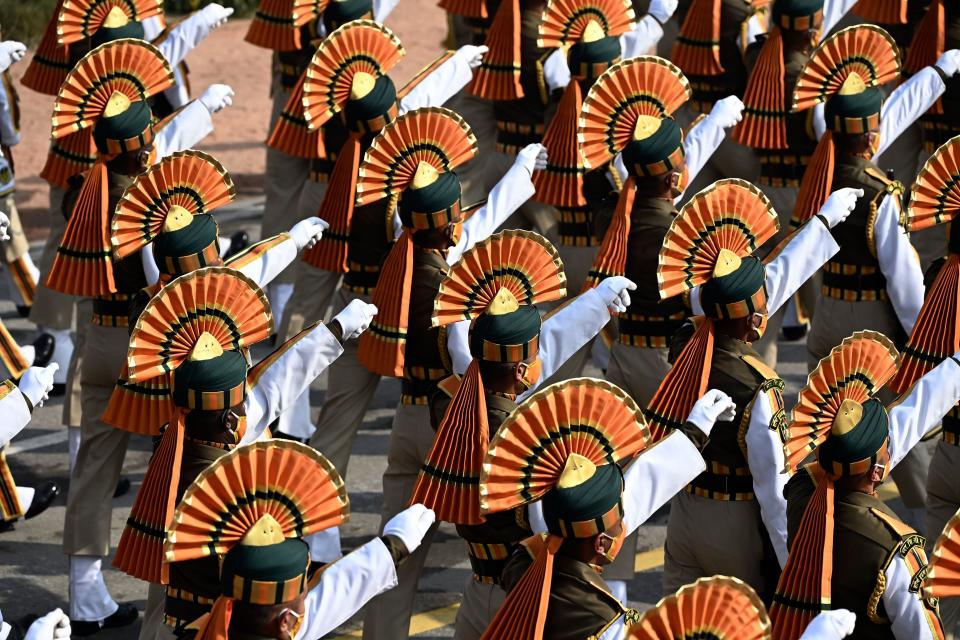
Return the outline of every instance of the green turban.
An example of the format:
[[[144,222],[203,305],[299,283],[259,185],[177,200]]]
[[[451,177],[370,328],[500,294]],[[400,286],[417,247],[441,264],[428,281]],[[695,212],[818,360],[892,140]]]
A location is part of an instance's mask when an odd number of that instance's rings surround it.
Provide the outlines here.
[[[98,119],[94,127],[93,136],[98,151],[105,155],[113,155],[124,152],[140,149],[152,140],[152,112],[146,101],[137,101],[131,103],[125,111],[114,116],[105,116]]]
[[[280,604],[292,601],[305,590],[307,570],[310,561],[308,544],[299,538],[289,538],[281,542],[262,546],[240,544],[232,548],[224,557],[221,573],[221,594],[240,601],[261,605]]]
[[[204,360],[187,360],[177,367],[173,375],[172,398],[176,406],[196,410],[223,410],[242,403],[244,398],[247,369],[246,356],[241,351],[230,350],[210,359]]]
[[[537,353],[535,340],[539,337],[541,326],[541,316],[535,305],[525,305],[512,312],[500,315],[482,314],[475,319],[470,331],[469,341],[471,355],[475,358],[482,360],[504,362],[520,362]]]
[[[455,172],[448,171],[439,174],[434,182],[421,188],[407,188],[401,194],[398,207],[401,221],[405,227],[417,229],[425,229],[441,227],[453,221],[453,212],[449,215],[437,219],[432,216],[420,216],[416,214],[431,214],[451,209],[458,205],[461,195],[461,186],[459,178]]]
[[[636,177],[662,175],[670,171],[679,165],[679,160],[683,158],[682,132],[679,126],[672,118],[666,118],[661,121],[658,128],[649,136],[640,140],[634,139],[627,144],[622,153],[623,160],[629,172]]]
[[[348,99],[343,112],[343,116],[349,128],[356,131],[377,131],[387,124],[391,118],[391,110],[396,108],[397,98],[395,86],[388,76],[382,75],[377,77],[373,89],[360,99]],[[373,123],[377,126],[372,126],[367,123]]]
[[[705,315],[714,319],[731,319],[747,317],[758,310],[760,301],[765,294],[765,267],[759,259],[751,256],[743,258],[737,270],[725,275],[712,278],[701,287],[701,302]]]
[[[153,242],[153,252],[159,268],[166,274],[178,276],[212,264],[210,259],[219,257],[218,244],[218,226],[213,216],[206,214],[195,214],[190,224],[177,230],[158,234]]]
[[[845,432],[841,432],[836,423],[831,433],[817,451],[818,463],[831,474],[838,475],[857,475],[867,472],[876,461],[876,457],[889,437],[888,417],[886,409],[878,399],[870,399],[861,405],[862,413],[854,426]]]
[[[608,36],[592,42],[578,42],[570,47],[568,55],[569,68],[574,76],[594,81],[611,64],[620,57],[622,53],[618,37]]]
[[[883,101],[883,95],[880,89],[876,87],[868,87],[859,93],[847,95],[835,94],[828,98],[825,108],[825,117],[828,128],[837,133],[860,134],[879,128],[879,116]]]
[[[121,39],[129,38],[142,40],[146,37],[142,23],[138,21],[131,21],[124,25],[119,27],[102,27],[95,32],[91,37],[91,49],[96,48],[106,43]]]
[[[549,532],[567,538],[586,538],[607,530],[623,517],[621,499],[623,488],[623,478],[621,469],[615,464],[604,464],[596,467],[591,477],[577,484],[565,488],[561,486],[562,481],[542,497],[543,516]]]
[[[322,15],[322,19],[327,32],[330,33],[346,23],[359,19],[372,14],[373,10],[373,6],[371,0],[334,0],[328,4]]]
[[[822,23],[822,15],[824,0],[775,0],[773,7],[773,24],[787,30],[802,31],[819,28]]]

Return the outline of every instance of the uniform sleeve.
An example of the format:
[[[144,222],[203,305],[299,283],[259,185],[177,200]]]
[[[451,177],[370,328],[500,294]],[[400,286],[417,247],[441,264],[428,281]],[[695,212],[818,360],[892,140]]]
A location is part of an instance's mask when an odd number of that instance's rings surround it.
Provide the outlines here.
[[[317,323],[290,339],[252,369],[248,379],[249,389],[245,401],[247,428],[241,443],[246,444],[258,440],[265,430],[283,411],[288,409],[320,374],[344,351],[342,345],[324,324]]]
[[[564,49],[556,49],[553,53],[549,55],[543,65],[544,80],[550,92],[566,88],[571,80],[571,76]]]
[[[473,359],[469,350],[469,321],[461,321],[449,325],[447,331],[447,342],[448,352],[451,358],[453,372],[459,375],[463,375]]]
[[[375,21],[378,22],[383,23],[396,7],[399,3],[399,0],[373,0],[373,12]]]
[[[539,355],[542,365],[542,370],[538,383],[519,396],[517,402],[521,402],[534,393],[542,382],[548,379],[573,355],[592,338],[597,335],[610,320],[610,312],[598,293],[595,289],[590,289],[563,306],[543,322],[539,338]]]
[[[209,111],[198,99],[187,105],[177,113],[173,120],[160,130],[154,140],[158,161],[176,152],[192,148],[204,138],[213,131],[212,117]]]
[[[460,239],[456,245],[448,251],[446,260],[449,265],[455,264],[463,254],[477,243],[487,238],[535,193],[530,172],[515,162],[489,193],[486,204],[467,219],[462,226]]]
[[[389,550],[380,539],[375,538],[323,570],[318,584],[310,590],[305,599],[304,622],[295,640],[311,640],[323,637],[347,620],[375,596],[396,586],[397,578],[395,566]]]
[[[7,92],[3,82],[0,82],[0,144],[11,147],[17,145],[20,141],[20,134],[15,125],[12,114],[13,111],[10,102],[11,99]]]
[[[437,107],[441,106],[456,94],[471,81],[473,74],[464,56],[455,54],[444,62],[428,75],[406,95],[399,101],[399,115],[415,109],[425,107]]]
[[[209,35],[210,29],[208,22],[201,12],[197,11],[171,28],[167,36],[157,47],[167,60],[171,67],[177,67],[195,47]]]
[[[845,14],[849,12],[858,0],[825,0],[823,8],[823,23],[821,32],[825,38],[839,22]]]
[[[923,275],[918,256],[904,227],[899,223],[900,215],[899,194],[888,194],[879,206],[874,226],[876,253],[880,268],[886,280],[886,290],[898,319],[908,335],[911,333],[923,303],[924,295]]]
[[[878,149],[875,154],[874,161],[899,138],[902,133],[928,110],[944,92],[946,87],[941,75],[932,67],[925,67],[897,88],[884,103],[881,109],[880,140]]]
[[[886,586],[882,598],[885,612],[890,620],[893,633],[898,640],[932,640],[943,637],[934,630],[939,629],[940,623],[922,601],[917,594],[910,590],[912,576],[903,557],[896,552],[885,571]]]
[[[283,233],[268,241],[272,245],[262,251],[255,251],[260,242],[249,249],[253,250],[247,259],[242,255],[236,260],[232,260],[228,266],[235,268],[256,282],[259,287],[264,288],[296,259],[298,253],[295,241],[287,233]]]
[[[889,451],[891,468],[900,462],[906,455],[960,400],[960,365],[952,357],[945,360],[918,380],[909,393],[899,402],[889,408],[890,430],[890,440]]]
[[[5,417],[0,423],[0,445],[9,441],[22,431],[29,423],[31,419],[31,413],[25,397],[12,381],[6,381],[0,388],[0,392],[5,393],[0,400],[0,413]]]
[[[659,22],[651,16],[647,15],[637,22],[631,31],[621,35],[619,39],[622,53],[621,58],[625,60],[650,53],[657,45],[663,36],[663,29]]]
[[[708,115],[692,128],[685,137],[683,144],[688,175],[688,184],[693,182],[698,173],[705,165],[727,135],[725,129],[716,123],[716,118],[712,118]],[[679,202],[682,196],[677,198],[674,202]]]
[[[623,500],[624,512],[624,526],[628,535],[640,526],[664,504],[705,469],[706,465],[696,446],[681,431],[675,431],[651,448],[642,452],[625,471]]]
[[[766,266],[766,280],[768,312],[771,316],[784,305],[802,285],[812,276],[834,255],[839,251],[839,246],[826,226],[819,218],[813,218],[794,233],[787,245]]]
[[[785,465],[782,442],[775,421],[783,419],[782,409],[771,406],[770,393],[761,391],[755,399],[751,408],[750,419],[746,434],[747,460],[753,479],[754,492],[760,505],[762,520],[775,550],[781,567],[785,565],[787,558],[787,507],[783,490],[789,478],[783,471]]]

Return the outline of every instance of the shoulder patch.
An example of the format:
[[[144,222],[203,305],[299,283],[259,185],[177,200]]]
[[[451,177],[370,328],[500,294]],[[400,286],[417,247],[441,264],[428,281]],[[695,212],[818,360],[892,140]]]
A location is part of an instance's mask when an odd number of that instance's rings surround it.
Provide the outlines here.
[[[895,180],[888,178],[884,172],[874,167],[865,167],[865,173],[871,177],[881,182],[885,185],[891,184]]]
[[[780,380],[778,374],[764,362],[759,358],[749,354],[739,356],[741,360],[748,364],[751,368],[762,376],[766,381]]]
[[[907,524],[877,508],[870,508],[870,512],[879,519],[897,536],[902,540],[899,549],[900,556],[906,557],[909,552],[916,547],[923,549],[926,541],[925,538],[914,530]]]

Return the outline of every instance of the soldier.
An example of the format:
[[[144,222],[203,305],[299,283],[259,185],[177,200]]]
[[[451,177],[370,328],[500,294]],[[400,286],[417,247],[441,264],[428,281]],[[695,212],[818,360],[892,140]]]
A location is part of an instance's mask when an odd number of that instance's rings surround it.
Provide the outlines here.
[[[813,370],[793,412],[791,423],[783,429],[785,472],[795,473],[785,487],[790,555],[778,584],[771,613],[775,638],[795,639],[817,611],[824,607],[849,609],[857,615],[855,637],[943,638],[936,601],[921,597],[920,588],[927,562],[923,537],[901,521],[875,493],[888,474],[960,398],[960,362],[954,354],[919,380],[908,395],[888,409],[875,395],[895,374],[898,355],[891,341],[877,332],[865,331],[852,334]],[[817,461],[801,467],[813,450]]]

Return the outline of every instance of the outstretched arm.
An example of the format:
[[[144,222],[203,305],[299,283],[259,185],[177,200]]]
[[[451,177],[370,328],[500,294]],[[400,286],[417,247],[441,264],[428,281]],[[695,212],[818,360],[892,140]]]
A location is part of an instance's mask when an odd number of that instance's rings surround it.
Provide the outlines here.
[[[889,408],[890,430],[889,452],[891,469],[900,462],[907,454],[929,431],[937,426],[942,419],[960,400],[960,353],[945,360],[918,380],[907,395]]]
[[[905,229],[899,222],[901,209],[899,193],[894,192],[885,196],[878,209],[874,225],[876,253],[880,268],[886,280],[886,289],[895,312],[906,333],[910,335],[923,304],[924,296],[923,274],[918,256]]]

